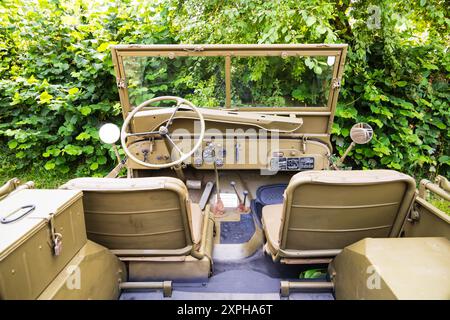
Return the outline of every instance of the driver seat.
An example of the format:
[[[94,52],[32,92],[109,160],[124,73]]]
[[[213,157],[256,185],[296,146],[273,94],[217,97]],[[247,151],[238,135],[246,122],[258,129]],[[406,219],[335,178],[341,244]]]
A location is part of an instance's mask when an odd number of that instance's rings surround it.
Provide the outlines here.
[[[398,237],[415,196],[415,180],[408,175],[391,170],[353,170],[351,171],[307,171],[298,173],[292,177],[285,191],[283,204],[268,205],[263,207],[262,220],[267,242],[264,250],[271,255],[274,261],[280,261],[286,263],[326,262],[339,253],[343,248],[364,238],[379,238]]]
[[[181,180],[170,177],[151,177],[126,179],[116,178],[78,178],[69,181],[60,188],[65,189],[74,189],[83,191],[83,200],[87,233],[89,239],[106,247],[118,256],[123,261],[129,263],[129,275],[132,281],[195,279],[202,280],[208,277],[211,270],[212,262],[211,258],[213,238],[213,216],[207,210],[204,214],[198,204],[192,203],[188,197],[188,191],[185,185]],[[186,272],[192,268],[192,272]]]

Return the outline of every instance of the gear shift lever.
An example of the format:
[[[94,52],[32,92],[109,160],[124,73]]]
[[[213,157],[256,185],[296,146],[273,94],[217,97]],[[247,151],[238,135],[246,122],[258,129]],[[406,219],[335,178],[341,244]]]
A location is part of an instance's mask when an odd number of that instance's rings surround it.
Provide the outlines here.
[[[231,181],[230,184],[233,188],[235,192],[235,193],[237,196],[239,201],[239,205],[241,205],[242,204],[242,200],[238,192],[237,191],[236,187],[236,183],[235,181]]]
[[[246,190],[243,191],[244,199],[243,201],[242,199],[238,192],[237,193],[236,185],[235,181],[231,181],[230,184],[233,188],[237,196],[239,203],[237,209],[241,212],[248,212],[248,207],[245,206],[246,199],[248,194],[248,191]]]
[[[246,200],[248,195],[248,191],[246,190],[244,190],[243,193],[244,197],[243,204],[244,208],[246,205]]]

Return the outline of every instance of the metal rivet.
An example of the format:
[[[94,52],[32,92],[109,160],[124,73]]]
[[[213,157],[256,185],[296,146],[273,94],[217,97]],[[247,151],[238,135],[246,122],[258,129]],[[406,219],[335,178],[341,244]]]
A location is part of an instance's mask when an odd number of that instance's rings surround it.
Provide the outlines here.
[[[13,274],[15,274],[15,269],[12,269],[11,272]]]

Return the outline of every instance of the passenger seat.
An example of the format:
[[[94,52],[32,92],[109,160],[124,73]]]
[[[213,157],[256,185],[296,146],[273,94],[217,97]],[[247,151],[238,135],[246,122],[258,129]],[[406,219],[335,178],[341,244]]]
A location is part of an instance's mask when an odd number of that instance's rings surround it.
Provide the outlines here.
[[[265,234],[267,240],[265,250],[272,256],[273,260],[289,263],[295,263],[295,259],[317,259],[334,257],[346,246],[368,237],[377,238],[398,237],[415,196],[415,179],[405,174],[391,170],[355,170],[353,171],[307,171],[298,173],[292,177],[285,191],[283,204],[268,205],[263,208],[262,219]]]

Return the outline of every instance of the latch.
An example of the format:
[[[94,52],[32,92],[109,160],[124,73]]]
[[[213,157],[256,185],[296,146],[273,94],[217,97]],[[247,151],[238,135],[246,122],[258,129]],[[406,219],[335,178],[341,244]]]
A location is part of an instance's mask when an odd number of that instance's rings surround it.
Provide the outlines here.
[[[301,151],[304,155],[306,153],[307,145],[307,136],[303,136],[302,139],[302,146]]]
[[[418,222],[420,219],[420,215],[418,209],[416,205],[414,205],[411,210],[411,211],[407,220],[412,223]]]
[[[51,245],[53,249],[53,252],[55,256],[59,256],[61,254],[62,250],[62,235],[61,233],[57,233],[55,228],[54,225],[54,215],[53,212],[50,216],[49,220],[51,236]]]
[[[126,86],[125,79],[121,78],[117,78],[116,80],[117,88],[120,89],[124,89]]]

